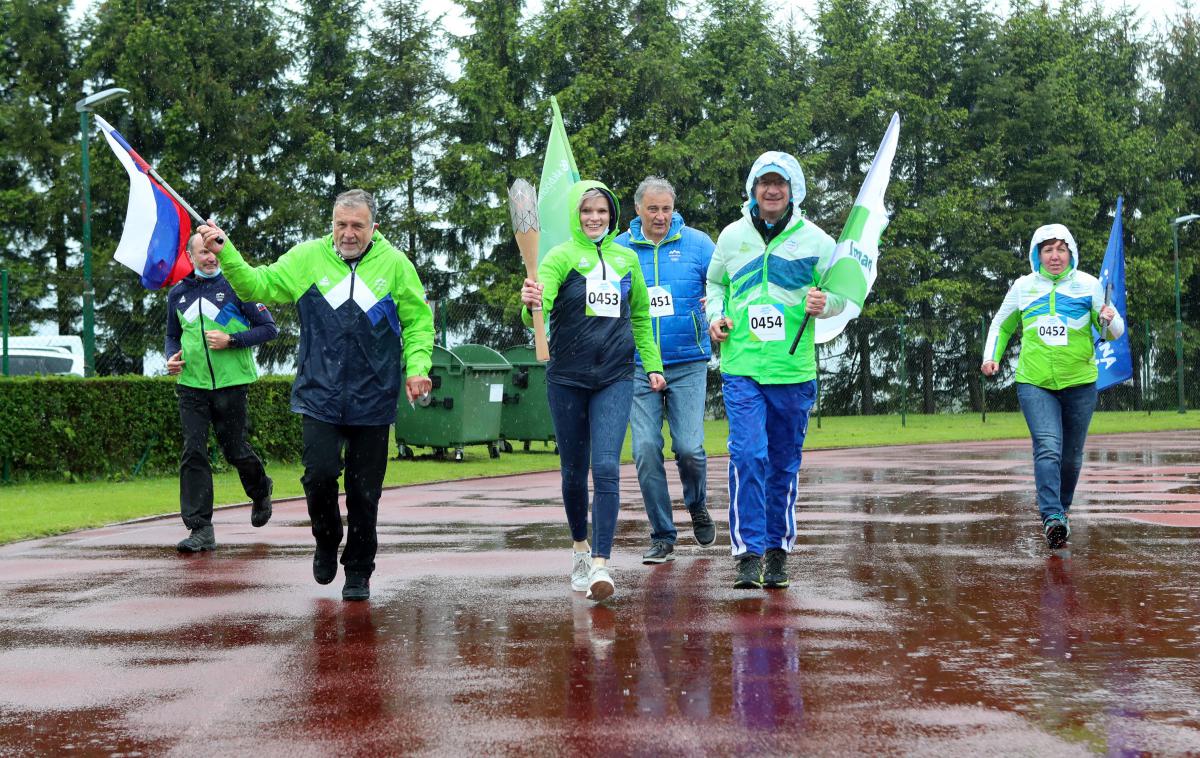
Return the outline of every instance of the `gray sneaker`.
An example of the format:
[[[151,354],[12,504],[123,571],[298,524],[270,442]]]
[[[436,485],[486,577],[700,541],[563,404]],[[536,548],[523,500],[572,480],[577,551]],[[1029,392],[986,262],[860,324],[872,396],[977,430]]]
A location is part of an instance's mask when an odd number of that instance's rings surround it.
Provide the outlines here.
[[[201,527],[192,529],[190,535],[177,544],[178,552],[195,553],[214,550],[216,546],[214,530],[211,524]]]
[[[615,586],[606,566],[594,566],[589,575],[589,584],[586,598],[596,602],[600,602],[612,596],[615,590]]]
[[[592,560],[590,552],[573,552],[573,565],[570,577],[572,590],[579,592],[587,591],[589,586],[589,577],[592,567]]]
[[[652,542],[649,550],[643,554],[642,559],[643,564],[651,565],[664,563],[675,559],[673,547],[671,543],[664,540],[656,540]]]

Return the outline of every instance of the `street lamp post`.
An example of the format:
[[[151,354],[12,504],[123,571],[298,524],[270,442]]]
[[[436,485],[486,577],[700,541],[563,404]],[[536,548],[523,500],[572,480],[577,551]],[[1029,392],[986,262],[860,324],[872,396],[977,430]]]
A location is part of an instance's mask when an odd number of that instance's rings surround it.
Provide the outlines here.
[[[1177,368],[1178,413],[1182,414],[1186,413],[1184,394],[1183,331],[1181,312],[1181,281],[1180,272],[1178,231],[1179,227],[1196,220],[1200,219],[1200,214],[1189,214],[1176,218],[1171,222],[1173,239],[1174,256],[1175,306],[1176,323],[1175,327]]]
[[[88,143],[90,128],[89,114],[102,102],[128,94],[128,90],[121,88],[109,88],[87,96],[75,103],[75,110],[80,114],[82,202],[83,231],[81,245],[84,284],[83,297],[83,336],[85,376],[93,376],[95,371],[94,292],[91,255],[90,184]]]

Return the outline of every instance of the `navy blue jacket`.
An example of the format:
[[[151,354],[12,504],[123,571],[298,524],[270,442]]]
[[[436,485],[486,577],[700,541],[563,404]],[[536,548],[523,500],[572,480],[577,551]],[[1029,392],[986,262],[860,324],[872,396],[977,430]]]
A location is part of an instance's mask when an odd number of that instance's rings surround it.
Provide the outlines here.
[[[260,303],[242,301],[222,274],[208,280],[192,274],[175,285],[168,293],[168,311],[164,349],[167,358],[182,350],[185,364],[178,380],[180,385],[211,390],[253,382],[257,376],[253,355],[248,348],[267,342],[277,335],[278,329],[268,309]],[[209,350],[203,333],[213,330],[225,332],[231,337],[228,349]]]

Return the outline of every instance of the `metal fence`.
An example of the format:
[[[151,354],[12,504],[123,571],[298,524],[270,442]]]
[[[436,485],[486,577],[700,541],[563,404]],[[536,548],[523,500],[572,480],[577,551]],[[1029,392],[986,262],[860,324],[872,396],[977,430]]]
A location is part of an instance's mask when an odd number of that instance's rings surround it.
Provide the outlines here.
[[[1013,381],[1018,344],[1011,345],[1000,375],[986,380],[979,371],[987,322],[976,314],[958,320],[856,319],[839,339],[818,347],[819,411],[827,415],[928,414],[1019,410]],[[1170,411],[1200,408],[1200,334],[1194,325],[1183,324],[1181,352],[1176,345],[1176,325],[1172,320],[1128,323],[1134,378],[1100,394],[1100,410]],[[143,290],[123,271],[121,276],[96,277],[96,374],[165,374],[163,346],[167,315],[166,292]],[[503,305],[490,304],[480,296],[431,302],[438,345],[450,347],[468,343],[484,344],[499,350],[529,341],[529,331],[522,325],[515,291]],[[81,300],[76,293],[60,293],[52,286],[34,301],[26,300],[19,311],[10,302],[4,310],[6,334],[79,334],[82,327]],[[299,325],[294,305],[270,306],[281,332],[277,339],[255,350],[262,373],[293,373]],[[718,366],[710,365],[709,409],[714,418],[723,415]]]

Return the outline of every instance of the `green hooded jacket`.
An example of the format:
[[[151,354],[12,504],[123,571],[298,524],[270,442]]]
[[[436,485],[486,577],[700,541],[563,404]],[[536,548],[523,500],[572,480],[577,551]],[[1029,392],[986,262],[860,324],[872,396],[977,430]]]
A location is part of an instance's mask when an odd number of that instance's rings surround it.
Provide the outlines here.
[[[636,252],[615,243],[618,228],[619,206],[613,193],[601,182],[585,180],[573,185],[568,196],[570,239],[552,248],[539,264],[538,277],[543,286],[543,308],[549,327],[550,361],[547,368],[547,380],[555,383],[595,390],[634,375],[634,346],[640,354],[646,373],[662,372],[661,356],[652,334],[647,289]],[[610,213],[609,230],[599,242],[593,242],[583,231],[578,211],[584,193],[592,189],[599,189],[608,201]],[[525,309],[522,316],[527,324],[531,323],[531,316]]]

